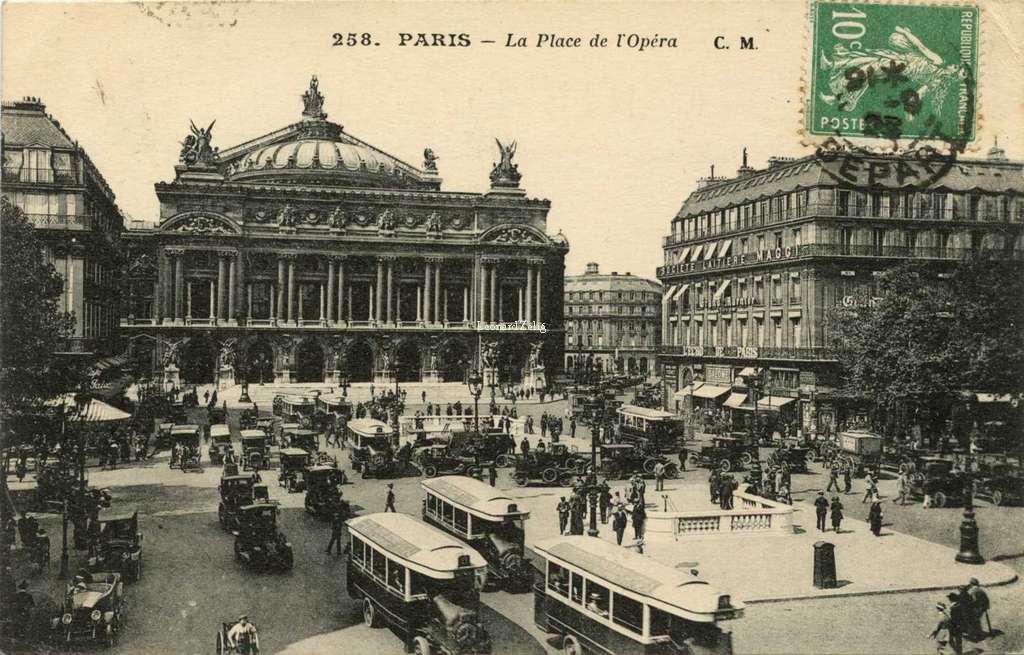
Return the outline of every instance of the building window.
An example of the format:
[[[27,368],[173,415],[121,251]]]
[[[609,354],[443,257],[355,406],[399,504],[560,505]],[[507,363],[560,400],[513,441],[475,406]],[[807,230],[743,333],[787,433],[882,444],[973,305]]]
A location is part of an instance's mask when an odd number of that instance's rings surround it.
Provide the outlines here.
[[[853,230],[848,227],[841,227],[841,254],[847,255],[851,254],[853,235]]]
[[[771,291],[771,301],[772,305],[777,305],[781,304],[782,300],[781,298],[782,286],[781,280],[777,276],[772,278]]]
[[[837,201],[837,215],[842,216],[848,216],[850,211],[850,192],[846,190],[839,190],[836,195]]]
[[[779,231],[774,233],[775,249],[783,249],[783,231]]]
[[[773,345],[777,347],[782,346],[782,339],[783,335],[782,330],[782,318],[774,318],[773,321],[773,333],[774,331],[773,340],[774,338]]]
[[[745,238],[741,238],[740,243],[741,254],[748,254],[749,250],[748,238],[743,237]]]
[[[915,250],[917,246],[917,241],[918,235],[917,231],[913,230],[908,230],[906,234],[907,236],[907,246],[910,255],[913,255]]]
[[[761,318],[755,318],[754,326],[755,332],[754,336],[755,342],[758,347],[765,347],[765,339],[764,320]]]
[[[792,233],[793,247],[799,247],[801,244],[801,240],[802,236],[801,232],[801,228],[793,228]]]
[[[801,328],[801,322],[799,318],[791,318],[792,338],[792,347],[802,347],[801,337],[802,339]]]
[[[757,238],[758,252],[763,252],[765,249],[765,236],[760,234]]]
[[[873,249],[873,254],[876,256],[880,256],[883,254],[883,250],[885,230],[880,228],[875,228],[873,231],[873,237],[872,241]]]
[[[799,304],[801,300],[801,287],[799,274],[795,274],[790,276],[790,304]]]

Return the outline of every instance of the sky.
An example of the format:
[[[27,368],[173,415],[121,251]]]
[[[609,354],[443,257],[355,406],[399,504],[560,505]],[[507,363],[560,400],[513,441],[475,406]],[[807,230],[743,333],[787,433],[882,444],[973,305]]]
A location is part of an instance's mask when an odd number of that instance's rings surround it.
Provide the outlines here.
[[[216,119],[213,144],[224,149],[300,120],[302,94],[316,73],[329,118],[357,137],[419,167],[425,146],[436,152],[444,190],[483,192],[498,151],[493,139],[519,142],[516,158],[528,196],[551,200],[548,233],[565,232],[571,244],[566,273],[581,273],[587,261],[599,262],[602,270],[653,277],[662,260],[661,241],[681,203],[713,164],[718,175],[733,175],[746,146],[753,166],[762,168],[772,155],[799,156],[814,151],[800,130],[810,47],[805,1],[724,0],[712,2],[642,3],[122,3],[4,3],[2,11],[2,98],[8,102],[29,95],[41,97],[48,110],[87,151],[113,189],[122,210],[135,219],[156,221],[159,213],[153,184],[170,179],[191,120],[204,126]],[[1024,1],[982,1],[979,131],[973,154],[984,154],[996,135],[1013,160],[1024,157]],[[470,47],[398,45],[403,33],[467,34]],[[618,34],[675,39],[675,47],[617,48]],[[370,33],[373,46],[333,46],[335,33]],[[581,47],[536,47],[541,34],[581,38]],[[529,47],[505,47],[509,34],[526,37]],[[607,48],[588,47],[595,34],[609,38]],[[756,49],[740,49],[740,37],[752,37]],[[714,48],[718,35],[729,49]]]

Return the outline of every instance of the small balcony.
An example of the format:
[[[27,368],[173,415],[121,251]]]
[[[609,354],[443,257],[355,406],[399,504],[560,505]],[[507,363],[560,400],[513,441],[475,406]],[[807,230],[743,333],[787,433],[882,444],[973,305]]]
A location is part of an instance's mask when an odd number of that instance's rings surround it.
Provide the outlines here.
[[[42,213],[25,213],[26,218],[37,228],[46,229],[53,229],[87,231],[93,229],[93,221],[91,216]]]

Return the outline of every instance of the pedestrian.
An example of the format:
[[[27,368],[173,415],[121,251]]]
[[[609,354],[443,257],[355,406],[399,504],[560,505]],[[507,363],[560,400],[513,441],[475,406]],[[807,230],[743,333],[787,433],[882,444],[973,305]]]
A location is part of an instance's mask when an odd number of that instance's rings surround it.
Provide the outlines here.
[[[641,503],[635,503],[632,514],[632,521],[635,539],[639,540],[643,538],[646,516],[646,511],[644,505]]]
[[[681,472],[686,472],[686,463],[688,452],[684,445],[680,450],[678,457],[679,457],[679,468]]]
[[[654,471],[656,486],[655,491],[664,491],[665,464],[659,460],[654,467]]]
[[[882,524],[882,510],[880,500],[874,500],[870,508],[868,517],[872,532],[876,537],[880,535]]]
[[[987,634],[992,635],[991,622],[988,613],[990,606],[989,598],[977,579],[972,577],[967,588],[967,597],[969,598],[971,611],[966,631],[971,641],[980,641],[984,638],[986,633],[982,627],[982,618],[986,618],[987,628]]]
[[[527,437],[524,436],[520,444],[520,449],[522,454],[524,458],[528,456],[530,449],[530,445]]]
[[[577,426],[575,418],[571,418],[570,421],[570,434],[571,438],[575,438],[576,434],[576,428]]]
[[[559,521],[559,534],[564,535],[566,531],[567,523],[568,525],[570,507],[564,496],[562,496],[557,506],[557,510]]]
[[[948,634],[950,647],[956,655],[962,654],[963,650],[963,642],[962,638],[965,624],[964,610],[960,595],[956,593],[948,593],[947,598],[948,602],[949,624]]]
[[[865,493],[861,504],[868,502],[869,500],[873,502],[877,489],[876,484],[870,472],[866,474],[865,483]]]
[[[894,504],[898,500],[901,506],[905,505],[909,489],[909,482],[905,473],[902,470],[898,475],[896,483],[897,485],[897,497],[893,499]]]
[[[709,490],[710,502],[714,504],[718,503],[721,486],[720,476],[717,468],[713,468],[709,476]]]
[[[393,491],[393,484],[388,482],[387,486],[387,490],[385,506],[384,512],[396,512],[395,503],[395,495]]]
[[[832,467],[829,472],[829,482],[826,488],[826,492],[833,490],[833,486],[836,492],[840,492],[838,480],[839,472],[835,467]]]
[[[606,480],[600,484],[599,507],[599,517],[602,524],[606,524],[608,512],[611,506],[611,502],[612,498],[610,492],[610,488]]]
[[[330,554],[335,544],[337,553],[340,556],[342,548],[342,528],[345,523],[340,512],[334,512],[331,517],[331,538],[327,547],[327,553]]]
[[[852,491],[852,467],[848,465],[844,465],[842,468],[842,472],[844,483],[844,493],[849,495]]]
[[[496,487],[497,472],[496,463],[492,460],[489,465],[488,470],[489,483],[491,487]]]
[[[948,606],[941,602],[936,605],[936,609],[940,615],[939,621],[929,636],[937,642],[937,653],[941,654],[945,653],[945,646],[950,642],[951,624],[951,620],[948,611]]]
[[[204,404],[209,404],[210,394],[209,390],[205,390],[204,393]]]
[[[623,538],[624,532],[627,526],[627,516],[624,507],[620,506],[618,510],[615,513],[612,526],[616,536],[617,545],[621,546]]]
[[[841,523],[844,517],[842,512],[843,507],[838,496],[839,495],[833,496],[830,509],[831,511],[831,520],[833,531],[837,534],[841,532]]]
[[[819,491],[814,503],[816,511],[816,526],[819,531],[826,531],[826,518],[829,506],[828,500],[825,497],[825,491]]]

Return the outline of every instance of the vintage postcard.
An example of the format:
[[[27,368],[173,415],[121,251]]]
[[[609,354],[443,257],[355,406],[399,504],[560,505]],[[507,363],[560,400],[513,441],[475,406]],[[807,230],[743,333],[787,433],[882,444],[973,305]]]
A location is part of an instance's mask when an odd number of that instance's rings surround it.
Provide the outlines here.
[[[1021,653],[1024,649],[1024,1],[1014,0],[681,0],[677,2],[151,2],[7,2],[0,6],[2,174],[0,197],[0,652],[32,655],[107,652],[118,654],[494,655]]]

